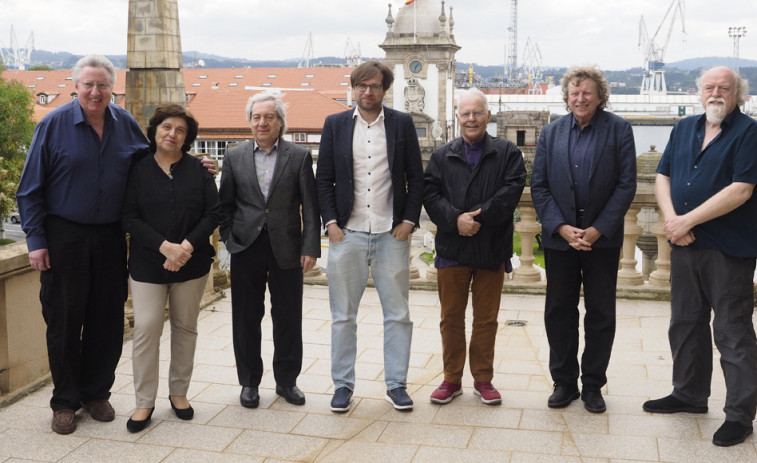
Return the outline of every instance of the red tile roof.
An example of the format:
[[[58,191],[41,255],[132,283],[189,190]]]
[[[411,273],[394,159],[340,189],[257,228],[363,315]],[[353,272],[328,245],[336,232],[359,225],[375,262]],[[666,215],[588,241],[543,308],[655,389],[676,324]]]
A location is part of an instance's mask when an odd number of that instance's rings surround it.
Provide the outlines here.
[[[242,69],[183,69],[187,94],[191,97],[187,107],[199,121],[201,137],[212,138],[248,138],[251,133],[243,112],[248,99],[255,94],[269,89],[279,91],[283,94],[283,101],[288,104],[287,121],[290,132],[320,132],[326,116],[347,109],[346,105],[334,100],[345,99],[349,88],[349,76],[353,68],[246,68]],[[53,109],[71,100],[71,94],[75,92],[70,70],[32,71],[6,70],[2,76],[7,80],[17,80],[23,83],[35,97],[35,119],[39,120]],[[118,104],[124,107],[125,79],[126,70],[117,70],[117,79],[113,89]],[[38,96],[41,92],[53,98],[45,105],[39,104]]]

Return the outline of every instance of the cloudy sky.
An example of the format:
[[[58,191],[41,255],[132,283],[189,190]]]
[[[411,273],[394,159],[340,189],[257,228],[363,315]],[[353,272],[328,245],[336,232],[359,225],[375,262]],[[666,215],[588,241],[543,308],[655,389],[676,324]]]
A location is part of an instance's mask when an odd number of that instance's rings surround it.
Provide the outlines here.
[[[363,56],[383,58],[383,51],[377,46],[384,40],[389,2],[395,17],[405,0],[178,0],[183,49],[247,59],[298,59],[302,57],[308,34],[312,32],[314,56],[344,56],[347,42],[359,44]],[[641,66],[643,58],[637,46],[639,35],[639,18],[644,15],[650,35],[659,27],[671,0],[520,0],[518,13],[519,59],[528,38],[539,45],[544,66],[567,66],[573,64],[597,64],[604,69],[613,70]],[[0,9],[0,43],[10,46],[10,31],[12,25],[22,46],[33,31],[36,49],[76,53],[126,54],[128,0],[3,0]],[[732,56],[733,42],[728,35],[728,26],[747,26],[747,33],[740,41],[740,58],[757,59],[757,0],[685,0],[685,35],[677,18],[665,56],[667,62],[706,56]],[[510,0],[447,0],[446,5],[454,8],[456,41],[462,48],[457,55],[458,61],[487,65],[503,65],[510,21]],[[417,0],[439,4],[441,0]],[[661,35],[667,35],[668,20]]]

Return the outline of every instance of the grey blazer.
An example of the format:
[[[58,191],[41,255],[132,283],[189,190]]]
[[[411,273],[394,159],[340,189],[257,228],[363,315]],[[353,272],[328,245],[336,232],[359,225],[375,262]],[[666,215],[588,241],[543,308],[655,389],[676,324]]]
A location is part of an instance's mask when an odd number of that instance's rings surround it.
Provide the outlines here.
[[[267,227],[273,253],[279,266],[283,269],[299,268],[301,255],[320,257],[320,226],[315,183],[312,165],[312,158],[308,150],[287,141],[279,140],[277,160],[267,202],[258,183],[253,155],[254,143],[250,141],[229,149],[224,157],[219,194],[221,209],[220,233],[228,251],[233,254],[243,251],[255,241],[263,229]]]

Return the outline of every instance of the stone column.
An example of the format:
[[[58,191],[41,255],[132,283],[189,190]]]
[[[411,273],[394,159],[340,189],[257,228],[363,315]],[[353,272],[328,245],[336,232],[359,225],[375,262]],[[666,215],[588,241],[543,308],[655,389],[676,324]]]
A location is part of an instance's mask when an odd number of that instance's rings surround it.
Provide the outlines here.
[[[637,224],[637,216],[640,211],[640,206],[633,204],[625,215],[624,222],[623,256],[620,262],[621,266],[617,279],[618,286],[641,285],[645,282],[642,275],[636,268],[637,262],[635,258],[636,240],[642,234],[643,228]]]
[[[531,201],[530,188],[526,188],[523,193],[518,208],[521,218],[519,222],[514,225],[515,231],[520,235],[521,243],[521,247],[520,266],[513,271],[513,280],[518,283],[528,283],[539,282],[541,279],[541,274],[538,269],[534,267],[533,263],[535,259],[533,253],[533,248],[535,236],[541,231],[541,224],[536,221],[536,212]]]
[[[183,75],[181,69],[183,64],[177,0],[129,0],[129,11],[127,45],[127,65],[129,69],[126,74],[126,106],[145,131],[149,118],[158,104],[167,102],[176,103],[186,107],[186,92]]]
[[[660,287],[670,287],[670,247],[664,229],[664,216],[658,209],[658,219],[656,224],[652,226],[652,231],[655,235],[657,239],[657,244],[658,256],[656,262],[657,269],[650,274],[649,281],[651,286]]]

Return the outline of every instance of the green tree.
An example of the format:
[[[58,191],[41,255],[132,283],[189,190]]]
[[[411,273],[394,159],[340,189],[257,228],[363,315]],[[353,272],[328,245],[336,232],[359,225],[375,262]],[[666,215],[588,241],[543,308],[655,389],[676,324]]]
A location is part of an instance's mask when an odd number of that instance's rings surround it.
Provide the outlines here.
[[[0,73],[0,219],[7,217],[9,213],[15,206],[15,195],[28,148],[31,142],[35,125],[33,98],[23,84],[17,81],[6,81]]]

